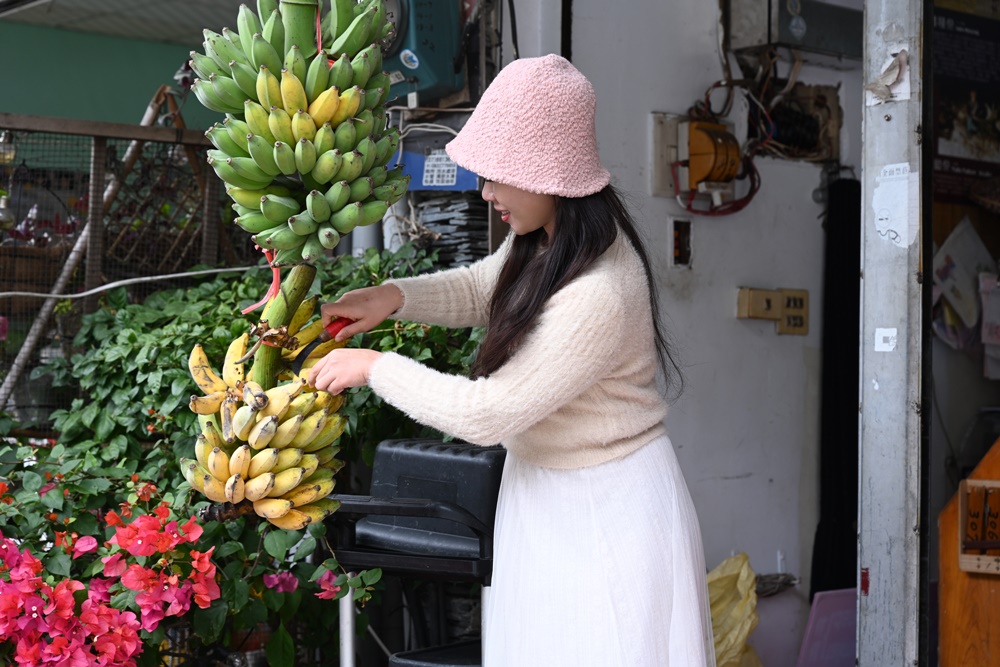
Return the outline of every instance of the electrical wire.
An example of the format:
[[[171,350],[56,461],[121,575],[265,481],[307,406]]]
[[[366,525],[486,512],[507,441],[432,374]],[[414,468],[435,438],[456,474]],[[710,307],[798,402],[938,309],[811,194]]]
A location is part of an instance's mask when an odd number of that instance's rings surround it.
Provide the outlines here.
[[[83,292],[71,294],[58,294],[14,291],[6,292],[0,292],[0,299],[12,297],[23,297],[45,299],[51,298],[62,299],[79,299],[110,290],[121,286],[160,281],[223,273],[242,272],[255,269],[270,268],[263,265],[240,267],[220,269],[210,269],[153,276],[147,276],[120,280]]]

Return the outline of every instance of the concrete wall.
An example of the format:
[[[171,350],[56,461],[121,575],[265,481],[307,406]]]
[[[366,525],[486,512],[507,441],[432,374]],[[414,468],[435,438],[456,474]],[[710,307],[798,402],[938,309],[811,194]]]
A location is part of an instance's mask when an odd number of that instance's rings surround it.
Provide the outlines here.
[[[166,84],[176,87],[173,76],[189,58],[189,51],[202,49],[200,44],[182,45],[151,42],[33,26],[0,19],[0,61],[6,64],[0,83],[0,112],[135,124],[139,122],[159,86]],[[206,128],[220,116],[204,108],[192,94],[180,112],[189,128]]]
[[[699,513],[709,569],[735,552],[746,551],[757,573],[790,572],[802,578],[799,587],[759,602],[760,623],[751,640],[766,667],[794,666],[808,615],[809,574],[813,536],[818,518],[818,469],[821,309],[824,234],[819,217],[824,209],[811,198],[820,181],[820,169],[812,164],[758,159],[763,187],[746,211],[722,218],[693,217],[692,234],[693,257],[691,269],[669,267],[669,216],[689,217],[674,200],[650,196],[651,112],[682,113],[723,75],[718,49],[720,16],[717,2],[686,2],[573,0],[572,60],[593,81],[598,97],[598,136],[602,159],[627,197],[646,235],[658,268],[663,312],[686,373],[686,389],[666,420]],[[772,323],[735,319],[737,287],[802,288],[810,293],[810,333],[805,336],[776,336]],[[798,79],[809,84],[840,85],[842,163],[859,171],[861,151],[861,71],[836,71],[806,66]],[[559,51],[560,17],[555,0],[534,5],[517,4],[519,53],[523,57]],[[842,0],[839,4],[861,9],[861,0]],[[504,57],[511,58],[508,28]]]

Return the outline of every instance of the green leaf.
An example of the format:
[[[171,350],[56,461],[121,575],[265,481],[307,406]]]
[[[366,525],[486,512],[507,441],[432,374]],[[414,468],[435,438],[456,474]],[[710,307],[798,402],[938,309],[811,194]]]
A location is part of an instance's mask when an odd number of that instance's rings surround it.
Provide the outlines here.
[[[71,568],[71,559],[69,555],[60,549],[59,550],[50,552],[49,557],[45,559],[46,569],[52,574],[63,577],[69,577]]]
[[[379,567],[374,569],[363,571],[360,575],[365,586],[370,586],[375,584],[381,579],[382,571]]]
[[[198,608],[194,610],[192,621],[195,632],[207,645],[217,641],[220,636],[225,623],[228,609],[226,602],[220,598],[214,601],[208,609]]]
[[[244,547],[242,543],[238,541],[228,541],[217,548],[213,555],[214,558],[221,559],[233,554],[238,553],[244,556]]]
[[[94,428],[94,437],[98,440],[105,440],[110,436],[116,425],[113,417],[111,411],[101,411],[98,416]]]
[[[314,552],[317,546],[316,540],[311,535],[307,535],[297,544],[292,560],[295,561],[300,561],[306,558]]]
[[[30,471],[24,471],[22,478],[22,487],[27,491],[35,492],[39,491],[43,484],[43,478],[37,473]]]
[[[286,629],[283,622],[277,630],[273,632],[265,648],[267,660],[270,667],[294,667],[294,641],[292,637]]]
[[[62,488],[57,487],[48,491],[45,495],[40,498],[41,502],[44,506],[56,511],[61,511],[63,507],[64,496]]]

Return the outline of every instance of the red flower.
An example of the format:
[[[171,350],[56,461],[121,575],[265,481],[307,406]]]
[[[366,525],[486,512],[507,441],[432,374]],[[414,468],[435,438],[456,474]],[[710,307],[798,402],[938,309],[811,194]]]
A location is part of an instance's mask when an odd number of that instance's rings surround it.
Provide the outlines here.
[[[106,577],[119,577],[126,569],[127,565],[121,553],[116,553],[101,559],[105,566],[103,572]]]
[[[196,543],[200,538],[203,533],[202,527],[198,524],[195,516],[193,516],[180,528],[187,537],[187,541],[192,544]]]
[[[131,564],[121,577],[121,581],[122,585],[130,590],[137,591],[149,591],[157,585],[158,576],[154,571],[143,567],[137,564]]]
[[[95,552],[98,547],[97,539],[92,536],[84,536],[76,541],[73,546],[72,558],[75,559],[85,554]]]
[[[140,500],[147,503],[153,496],[157,490],[156,486],[150,483],[143,483],[136,488],[136,492]]]
[[[108,526],[115,527],[124,525],[122,519],[117,513],[113,511],[109,511],[105,516],[105,520]]]
[[[111,598],[110,591],[111,586],[115,583],[113,579],[97,577],[92,577],[89,582],[88,599],[94,602],[103,603],[110,603]],[[120,554],[115,555],[120,557]]]
[[[334,599],[342,587],[334,584],[337,577],[334,572],[328,570],[317,580],[317,584],[323,590],[315,595],[321,599]]]

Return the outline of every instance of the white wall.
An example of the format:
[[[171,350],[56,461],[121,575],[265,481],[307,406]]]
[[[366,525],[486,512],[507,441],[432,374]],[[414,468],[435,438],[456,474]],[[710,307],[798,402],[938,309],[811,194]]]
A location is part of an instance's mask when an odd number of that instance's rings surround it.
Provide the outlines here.
[[[686,372],[687,389],[668,417],[668,426],[699,513],[709,569],[735,552],[746,551],[757,573],[778,572],[780,552],[782,569],[803,578],[799,587],[759,602],[760,623],[751,640],[766,667],[794,666],[808,614],[809,573],[813,535],[818,518],[818,427],[819,423],[821,300],[824,235],[812,191],[820,185],[820,169],[808,164],[758,159],[763,189],[744,212],[723,218],[695,218],[692,232],[693,260],[691,269],[668,268],[668,216],[683,214],[676,201],[649,196],[650,114],[655,111],[683,113],[722,73],[718,51],[719,9],[715,2],[689,2],[574,0],[573,9],[572,60],[594,83],[598,98],[598,135],[602,159],[634,209],[658,266],[663,311]],[[737,287],[804,288],[810,292],[810,333],[806,336],[778,336],[769,322],[735,319]],[[841,84],[840,102],[845,114],[841,140],[842,163],[860,170],[861,71],[843,72],[804,67],[798,80],[812,84]],[[516,7],[521,57],[559,51],[557,0],[548,0],[540,6],[522,2]],[[859,8],[860,0],[837,2]],[[510,59],[509,38],[503,54]]]

